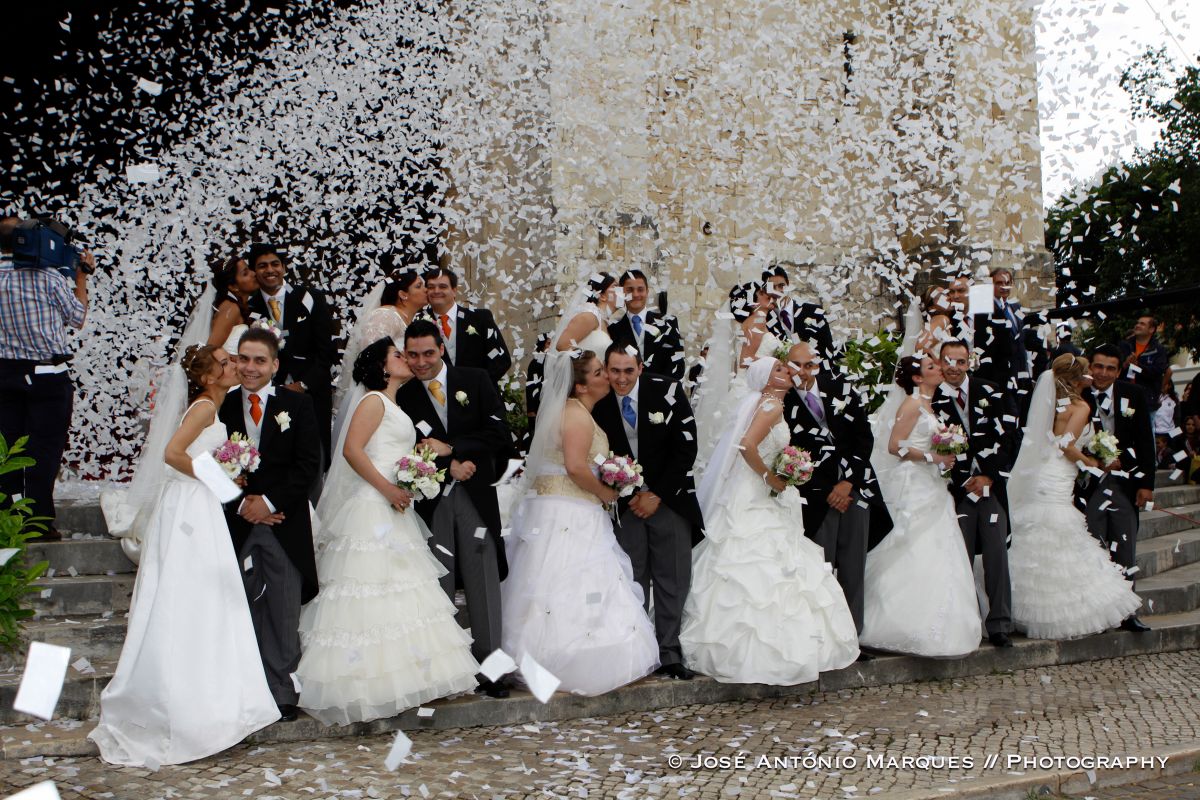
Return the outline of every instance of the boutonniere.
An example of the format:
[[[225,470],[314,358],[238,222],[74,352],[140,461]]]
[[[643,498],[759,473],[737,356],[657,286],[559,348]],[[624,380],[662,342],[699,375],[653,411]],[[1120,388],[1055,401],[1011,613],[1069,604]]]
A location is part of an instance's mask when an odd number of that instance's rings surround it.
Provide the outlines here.
[[[473,325],[469,325],[466,330],[466,333],[470,335],[478,335],[478,331]]]
[[[291,418],[289,413],[285,411],[276,414],[274,418],[282,432],[286,432],[290,427]]]
[[[650,423],[655,424],[663,424],[665,421],[665,417],[664,413],[660,412],[652,412],[648,414],[648,419]]]
[[[980,398],[978,405],[981,408],[986,408],[990,405],[987,398]]]
[[[460,390],[455,393],[455,397],[458,403],[464,407],[469,405],[469,401],[468,396],[466,392]]]
[[[1135,409],[1128,406],[1121,411],[1123,417],[1128,418],[1132,417],[1135,413]]]

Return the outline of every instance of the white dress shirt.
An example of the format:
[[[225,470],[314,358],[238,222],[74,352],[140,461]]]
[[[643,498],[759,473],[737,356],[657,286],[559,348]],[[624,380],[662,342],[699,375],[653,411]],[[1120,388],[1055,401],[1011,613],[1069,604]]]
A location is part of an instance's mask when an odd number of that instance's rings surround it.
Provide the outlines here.
[[[969,436],[970,432],[970,402],[969,377],[964,377],[961,386],[957,387],[945,381],[941,384],[943,388],[957,408],[965,431]],[[964,395],[965,405],[959,405],[958,399],[960,388]]]
[[[621,419],[631,450],[633,456],[636,460],[639,454],[638,445],[638,433],[637,428],[629,425],[623,414],[624,397],[617,394],[618,410],[621,415]],[[640,384],[640,378],[634,385],[627,396],[630,398],[632,408],[636,419],[638,418],[638,392]]]
[[[640,312],[627,311],[631,328],[633,332],[639,352],[644,352],[643,342],[645,337],[646,313],[645,308]],[[638,317],[642,325],[642,330],[639,335],[637,328],[634,324],[633,317]]]
[[[448,432],[448,427],[447,406],[438,401],[438,400],[429,389],[429,385],[433,380],[437,380],[441,387],[441,391],[446,400],[447,404],[451,401],[447,385],[448,368],[443,360],[441,369],[436,377],[427,381],[421,381],[433,406],[444,428]]]
[[[262,411],[262,421],[265,422],[268,412],[269,398],[275,394],[274,384],[269,383],[255,392],[250,392],[242,386],[242,400],[244,423],[247,434],[253,441],[257,448],[261,442],[262,423],[255,423],[250,412],[251,408],[250,395],[257,395],[260,400],[260,407]],[[274,513],[276,509],[267,497],[263,494],[263,499],[270,511]]]
[[[1107,432],[1115,434],[1114,426],[1115,416],[1115,401],[1116,403],[1112,384],[1107,390],[1095,392],[1094,395],[1097,407],[1097,411],[1103,428]]]
[[[452,363],[456,364],[457,360],[456,354],[457,334],[457,320],[458,306],[455,302],[445,313],[447,316],[447,322],[450,327],[450,334],[446,335],[441,329],[441,314],[434,312],[435,322],[443,336],[443,342],[447,353]]]

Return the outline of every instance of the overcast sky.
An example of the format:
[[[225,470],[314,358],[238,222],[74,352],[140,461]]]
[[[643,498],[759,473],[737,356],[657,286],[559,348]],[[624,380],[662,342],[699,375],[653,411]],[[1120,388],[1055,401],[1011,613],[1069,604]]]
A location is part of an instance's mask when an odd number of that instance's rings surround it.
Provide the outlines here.
[[[1155,126],[1132,122],[1128,97],[1118,84],[1122,70],[1147,47],[1165,47],[1178,67],[1200,54],[1200,0],[1041,0],[1037,33],[1044,203],[1049,205],[1076,182],[1089,183],[1099,171],[1133,152],[1135,146],[1154,142]]]

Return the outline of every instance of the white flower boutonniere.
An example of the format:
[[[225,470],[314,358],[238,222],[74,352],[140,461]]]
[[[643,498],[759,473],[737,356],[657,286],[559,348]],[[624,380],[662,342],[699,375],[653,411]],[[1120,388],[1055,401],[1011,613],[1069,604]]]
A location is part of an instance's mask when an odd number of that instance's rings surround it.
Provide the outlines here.
[[[469,400],[466,392],[461,390],[455,393],[455,398],[459,404],[465,407],[469,405]]]
[[[466,333],[470,335],[479,335],[477,330],[474,325],[469,325],[466,330]]]
[[[1123,417],[1128,418],[1132,417],[1136,413],[1134,408],[1126,406],[1121,412]]]
[[[987,398],[980,398],[980,399],[978,404],[980,408],[986,408],[990,405]]]
[[[652,412],[648,414],[648,419],[650,423],[655,424],[663,424],[665,421],[665,415],[661,412]]]
[[[284,411],[277,414],[274,418],[281,431],[286,432],[290,427],[290,416],[288,412]]]

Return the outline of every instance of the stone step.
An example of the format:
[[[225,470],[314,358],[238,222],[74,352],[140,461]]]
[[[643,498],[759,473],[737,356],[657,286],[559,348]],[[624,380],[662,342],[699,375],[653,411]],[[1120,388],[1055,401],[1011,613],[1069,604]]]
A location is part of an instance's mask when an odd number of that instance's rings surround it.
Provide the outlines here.
[[[1200,485],[1171,485],[1167,486],[1159,486],[1155,491],[1155,506],[1171,508],[1184,505],[1200,503]]]
[[[1141,512],[1138,535],[1139,543],[1145,540],[1178,533],[1196,527],[1200,521],[1200,503],[1167,508],[1156,506],[1153,510]]]
[[[1166,469],[1168,470],[1161,469],[1156,470],[1155,485],[1159,487],[1182,484],[1186,483],[1186,476],[1184,476],[1182,470]]]
[[[1200,561],[1200,527],[1186,530],[1176,534],[1167,534],[1139,541],[1137,547],[1137,563],[1139,570],[1135,575],[1139,581],[1179,567]]]
[[[100,615],[106,612],[123,613],[128,611],[134,583],[134,574],[116,575],[88,575],[42,578],[34,582],[38,590],[31,594],[29,604],[38,616]]]
[[[62,532],[85,533],[96,535],[106,535],[108,531],[98,500],[64,500],[55,502],[56,520],[56,525]]]
[[[79,575],[108,575],[133,573],[137,568],[126,556],[118,540],[105,536],[74,539],[65,539],[59,542],[30,542],[27,548],[26,561],[31,564],[46,560],[49,564],[48,577],[70,575],[72,570]]]
[[[1187,612],[1200,608],[1200,561],[1171,569],[1136,582],[1136,592],[1144,600],[1143,613],[1165,614]]]
[[[432,702],[433,717],[419,717],[415,709],[390,719],[341,727],[326,727],[303,714],[297,721],[276,723],[248,738],[251,743],[275,743],[379,733],[399,729],[441,729],[606,716],[625,712],[764,698],[804,696],[815,692],[947,679],[1055,665],[1087,662],[1139,654],[1180,651],[1200,647],[1200,610],[1184,614],[1149,618],[1153,630],[1140,634],[1115,631],[1070,641],[1028,640],[1016,635],[1012,649],[999,650],[983,643],[975,653],[960,659],[928,659],[905,656],[884,656],[821,675],[818,681],[793,687],[779,687],[756,684],[723,684],[702,676],[686,682],[652,676],[599,697],[580,697],[558,693],[543,705],[525,691],[514,690],[511,697],[502,700],[476,695]],[[33,720],[10,710],[21,674],[0,674],[0,725],[4,759],[30,758],[40,755],[76,756],[95,755],[96,751],[83,736],[57,737],[54,731],[91,730],[93,723],[80,724],[71,720],[92,719],[98,714],[100,694],[116,662],[93,660],[94,673],[84,673],[70,667],[53,724],[28,726]]]

